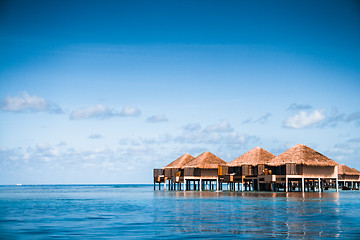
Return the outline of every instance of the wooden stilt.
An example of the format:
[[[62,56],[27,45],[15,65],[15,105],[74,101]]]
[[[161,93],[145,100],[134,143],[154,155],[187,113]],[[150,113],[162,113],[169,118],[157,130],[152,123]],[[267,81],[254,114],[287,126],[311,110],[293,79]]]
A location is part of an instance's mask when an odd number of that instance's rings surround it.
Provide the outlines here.
[[[304,178],[302,178],[301,181],[301,191],[304,192],[305,192],[304,185]]]

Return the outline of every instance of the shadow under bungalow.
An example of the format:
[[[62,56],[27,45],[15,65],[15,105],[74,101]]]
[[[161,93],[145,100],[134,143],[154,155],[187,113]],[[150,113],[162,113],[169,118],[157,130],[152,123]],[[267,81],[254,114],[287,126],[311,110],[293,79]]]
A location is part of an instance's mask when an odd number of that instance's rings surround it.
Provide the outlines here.
[[[195,158],[189,154],[185,154],[161,169],[154,169],[154,190],[194,190],[203,191],[207,190],[250,191],[258,191],[309,192],[316,191],[320,192],[329,190],[338,191],[339,188],[343,190],[358,190],[360,186],[360,171],[342,164],[341,165],[311,148],[302,144],[298,144],[277,156],[259,147],[252,149],[239,157],[228,163],[220,158],[209,152],[205,152]]]

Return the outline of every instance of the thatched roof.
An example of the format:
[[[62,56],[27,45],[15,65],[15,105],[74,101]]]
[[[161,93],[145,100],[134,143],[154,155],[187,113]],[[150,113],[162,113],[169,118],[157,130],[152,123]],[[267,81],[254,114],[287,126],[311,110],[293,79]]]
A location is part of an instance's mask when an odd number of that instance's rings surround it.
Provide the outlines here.
[[[226,162],[220,158],[209,152],[205,152],[203,153],[190,162],[184,165],[183,168],[200,168],[217,169],[219,165],[225,165],[228,163]]]
[[[186,164],[192,161],[193,159],[194,161],[194,157],[187,153],[183,155],[177,159],[166,166],[165,165],[164,169],[167,168],[181,168]]]
[[[266,164],[276,157],[275,155],[259,147],[256,147],[237,158],[229,163],[228,162],[228,166],[233,166],[231,167],[246,165],[250,165],[255,166],[259,164]]]
[[[338,165],[338,163],[325,156],[309,147],[303,144],[298,144],[281,154],[274,158],[268,165],[276,166],[283,165],[287,163],[291,163],[300,164],[308,166],[334,166]]]
[[[351,168],[343,164],[340,164],[338,170],[338,174],[343,175],[360,175],[360,171],[356,170],[358,169],[352,168]]]

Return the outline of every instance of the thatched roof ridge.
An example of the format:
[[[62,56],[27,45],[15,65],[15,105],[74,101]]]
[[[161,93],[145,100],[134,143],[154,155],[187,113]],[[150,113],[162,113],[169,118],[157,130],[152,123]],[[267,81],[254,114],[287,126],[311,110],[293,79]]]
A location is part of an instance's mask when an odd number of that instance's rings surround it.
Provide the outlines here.
[[[255,166],[259,164],[266,164],[276,157],[275,155],[269,152],[264,149],[259,147],[256,147],[251,150],[247,152],[229,163],[228,162],[228,166],[233,166],[231,167],[246,165],[250,165]]]
[[[351,168],[343,164],[340,164],[338,170],[338,174],[343,175],[359,175],[360,177],[360,171],[356,170],[358,169],[352,168]]]
[[[187,153],[186,153],[163,168],[163,169],[170,168],[181,168],[186,164],[190,162],[194,159],[194,157]]]
[[[217,169],[219,165],[225,165],[228,163],[227,162],[218,157],[211,153],[207,151],[196,157],[195,159],[188,163],[183,166],[183,168],[202,168],[213,169]]]
[[[283,153],[274,158],[268,165],[275,166],[283,165],[287,163],[291,163],[300,164],[308,166],[336,166],[339,164],[338,163],[320,153],[309,147],[303,144],[299,144],[289,149]]]

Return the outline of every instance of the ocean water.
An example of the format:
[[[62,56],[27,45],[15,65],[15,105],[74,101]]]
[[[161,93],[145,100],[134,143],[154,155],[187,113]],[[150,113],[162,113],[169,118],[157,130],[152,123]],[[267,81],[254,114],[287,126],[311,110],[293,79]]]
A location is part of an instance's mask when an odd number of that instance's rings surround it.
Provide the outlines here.
[[[250,239],[360,239],[360,191],[331,192],[327,193],[309,193],[229,192],[194,192],[172,191],[154,191],[152,185],[35,185],[33,186],[0,186],[0,239],[132,239],[136,238],[145,239],[169,239],[200,238],[213,239],[224,238],[235,239],[239,238]]]

